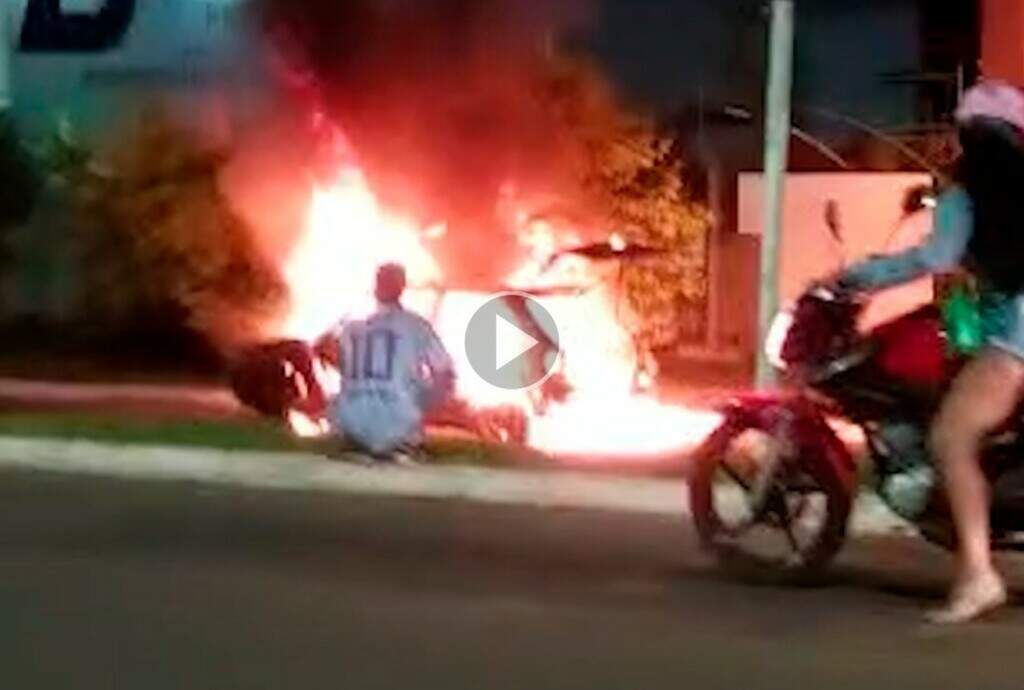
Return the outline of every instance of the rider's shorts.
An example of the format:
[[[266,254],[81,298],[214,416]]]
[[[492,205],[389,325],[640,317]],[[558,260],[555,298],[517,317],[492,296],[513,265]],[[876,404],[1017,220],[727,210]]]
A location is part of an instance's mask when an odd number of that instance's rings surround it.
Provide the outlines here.
[[[1001,297],[999,308],[1001,312],[999,322],[993,329],[988,338],[988,344],[1020,359],[1024,360],[1024,293],[1011,297]]]

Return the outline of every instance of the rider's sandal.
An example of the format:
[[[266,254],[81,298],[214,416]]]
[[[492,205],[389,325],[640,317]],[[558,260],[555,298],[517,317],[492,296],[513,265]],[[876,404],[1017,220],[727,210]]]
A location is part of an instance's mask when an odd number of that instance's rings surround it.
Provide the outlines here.
[[[980,581],[976,581],[964,587],[957,587],[952,593],[948,602],[944,607],[929,612],[926,616],[927,621],[936,624],[956,624],[971,621],[995,610],[1006,604],[1008,597],[1005,585],[1002,579],[997,576],[990,576]]]

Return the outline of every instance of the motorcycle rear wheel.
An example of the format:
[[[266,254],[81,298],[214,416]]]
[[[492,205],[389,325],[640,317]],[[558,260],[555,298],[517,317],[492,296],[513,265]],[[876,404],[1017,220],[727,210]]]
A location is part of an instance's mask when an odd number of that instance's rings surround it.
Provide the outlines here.
[[[817,581],[844,543],[852,499],[849,483],[842,475],[842,471],[825,457],[787,456],[779,460],[770,480],[759,489],[758,484],[766,478],[760,474],[770,462],[749,462],[736,464],[737,445],[749,443],[752,436],[778,449],[784,447],[785,439],[776,438],[771,431],[752,427],[722,430],[698,458],[689,481],[690,508],[701,543],[727,571],[746,580],[779,584],[811,584]],[[774,542],[781,542],[781,548],[774,548]]]

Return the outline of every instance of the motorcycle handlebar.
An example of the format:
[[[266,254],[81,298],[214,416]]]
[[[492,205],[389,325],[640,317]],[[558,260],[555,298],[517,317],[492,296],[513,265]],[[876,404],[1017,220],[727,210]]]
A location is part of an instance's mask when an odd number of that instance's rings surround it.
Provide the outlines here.
[[[812,284],[806,291],[807,295],[823,301],[831,302],[858,303],[863,301],[863,297],[859,295],[855,290],[844,286],[840,282],[833,281],[831,282],[820,282]]]

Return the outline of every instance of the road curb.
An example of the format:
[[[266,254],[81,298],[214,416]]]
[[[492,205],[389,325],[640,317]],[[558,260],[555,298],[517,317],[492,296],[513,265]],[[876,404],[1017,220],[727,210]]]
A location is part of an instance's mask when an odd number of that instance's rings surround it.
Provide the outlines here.
[[[681,518],[690,516],[685,485],[678,479],[625,477],[575,470],[529,470],[482,468],[464,466],[368,467],[306,453],[285,452],[228,451],[215,449],[106,444],[85,440],[60,440],[7,437],[0,440],[0,468],[24,469],[132,479],[185,481],[241,486],[255,489],[305,491],[455,500],[555,508],[591,509],[653,514]],[[884,507],[878,498],[867,493],[859,498],[850,529],[855,534],[889,534],[903,532],[911,528]]]

